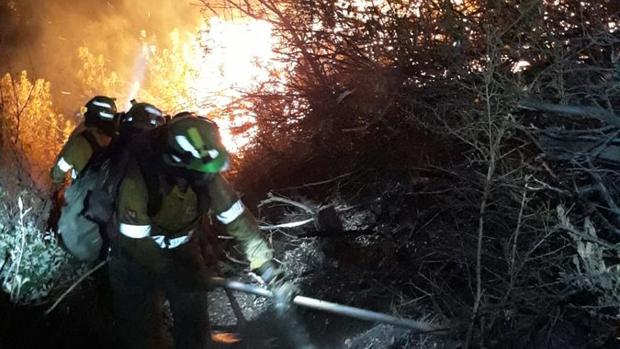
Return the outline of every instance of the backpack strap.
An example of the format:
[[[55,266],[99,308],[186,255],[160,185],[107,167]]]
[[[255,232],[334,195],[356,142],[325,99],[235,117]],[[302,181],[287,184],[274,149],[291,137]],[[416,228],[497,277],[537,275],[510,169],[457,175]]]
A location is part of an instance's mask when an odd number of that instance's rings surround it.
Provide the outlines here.
[[[211,199],[209,194],[209,190],[206,184],[198,186],[194,184],[190,184],[191,188],[195,193],[197,197],[198,205],[198,211],[200,216],[205,213],[207,213],[210,209]]]
[[[141,161],[140,169],[148,192],[148,197],[147,212],[150,217],[155,216],[161,208],[164,194],[170,191],[174,185],[174,183],[168,183],[165,175],[160,168],[153,164],[158,160],[153,160],[151,161]],[[199,217],[210,209],[210,197],[208,189],[204,185],[198,186],[190,182],[189,186],[196,195],[198,204],[197,212]]]
[[[142,176],[146,185],[148,194],[147,213],[151,217],[156,215],[161,208],[163,199],[163,190],[161,189],[162,181],[160,177],[157,172],[154,172],[152,168],[145,168],[145,166],[139,166],[142,173]]]
[[[164,195],[170,191],[174,185],[169,179],[177,175],[174,169],[165,168],[160,159],[161,149],[157,148],[165,131],[165,126],[161,126],[157,129],[142,133],[128,141],[126,145],[129,161],[136,161],[147,189],[148,195],[147,214],[152,217],[156,215],[161,209]],[[198,204],[198,217],[200,217],[209,210],[210,206],[209,192],[207,188],[199,187],[191,183],[190,186],[197,196]],[[122,170],[114,171],[114,176],[118,175],[124,177],[124,168],[127,167],[128,161],[118,167]],[[113,186],[118,187],[118,183]]]
[[[91,130],[86,129],[81,133],[85,138],[91,147],[93,154],[96,153],[103,148],[99,143],[94,135]]]

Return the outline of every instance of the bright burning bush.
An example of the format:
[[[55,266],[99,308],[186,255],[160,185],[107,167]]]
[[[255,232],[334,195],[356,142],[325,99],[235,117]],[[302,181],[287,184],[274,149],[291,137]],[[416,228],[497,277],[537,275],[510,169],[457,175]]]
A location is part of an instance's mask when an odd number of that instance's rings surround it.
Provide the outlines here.
[[[198,112],[215,120],[221,128],[223,140],[228,149],[234,152],[251,142],[255,117],[249,106],[240,101],[244,95],[260,89],[263,84],[278,78],[281,67],[273,50],[274,40],[269,23],[250,19],[227,21],[213,16],[208,22],[192,31],[172,30],[165,41],[152,36],[145,29],[141,33],[141,47],[137,48],[131,75],[121,76],[107,67],[105,56],[92,54],[86,46],[79,49],[79,55],[82,65],[76,76],[86,87],[90,94],[106,94],[118,97],[119,108],[129,108],[129,100],[134,98],[152,103],[171,114],[186,110]]]

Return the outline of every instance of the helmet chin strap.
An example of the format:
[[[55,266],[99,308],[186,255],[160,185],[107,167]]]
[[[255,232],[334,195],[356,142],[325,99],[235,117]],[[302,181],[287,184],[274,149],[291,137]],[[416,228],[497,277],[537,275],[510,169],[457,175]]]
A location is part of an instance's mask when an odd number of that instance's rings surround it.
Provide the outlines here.
[[[181,192],[185,193],[189,187],[189,183],[188,179],[185,178],[180,176],[177,176],[174,180],[176,185],[179,189]]]
[[[207,185],[209,183],[213,180],[214,176],[212,173],[205,173],[196,171],[188,170],[186,171],[189,172],[189,180],[192,185],[199,186]]]
[[[197,186],[201,186],[206,185],[212,181],[214,177],[214,174],[201,172],[188,169],[178,166],[173,166],[168,164],[166,160],[160,159],[159,164],[162,168],[163,172],[167,178],[168,183],[173,183],[178,185],[181,190],[186,185]]]

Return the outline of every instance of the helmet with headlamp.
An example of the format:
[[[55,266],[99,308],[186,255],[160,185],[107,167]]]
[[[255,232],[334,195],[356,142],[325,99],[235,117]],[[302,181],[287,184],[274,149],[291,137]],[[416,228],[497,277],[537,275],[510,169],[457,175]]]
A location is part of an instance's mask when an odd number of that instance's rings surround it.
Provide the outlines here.
[[[190,113],[181,113],[176,116],[166,125],[165,138],[165,147],[163,156],[165,163],[172,166],[203,173],[208,173],[212,174],[222,172],[228,169],[229,165],[228,153],[222,143],[217,125],[213,122],[205,118],[199,117]]]
[[[132,106],[126,114],[124,114],[120,121],[120,128],[122,132],[125,129],[140,130],[151,129],[162,125],[166,123],[166,119],[164,113],[159,109],[153,105],[148,103],[141,103],[131,100]]]
[[[114,98],[103,96],[95,96],[85,104],[86,111],[84,113],[86,127],[94,127],[106,131],[112,132],[114,129],[115,118],[117,117],[117,109]]]

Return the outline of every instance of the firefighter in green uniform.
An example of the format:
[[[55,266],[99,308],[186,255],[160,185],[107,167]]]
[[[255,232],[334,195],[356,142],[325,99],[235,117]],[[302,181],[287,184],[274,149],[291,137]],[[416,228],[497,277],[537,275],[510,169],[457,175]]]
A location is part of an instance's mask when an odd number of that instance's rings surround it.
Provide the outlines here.
[[[116,187],[124,172],[123,160],[126,148],[134,146],[143,137],[137,137],[142,130],[154,129],[165,122],[162,112],[152,105],[145,103],[135,103],[127,113],[117,113],[113,101],[105,97],[96,97],[87,104],[86,127],[90,127],[72,137],[59,158],[58,164],[51,173],[58,172],[58,178],[70,168],[74,174],[79,173],[65,193],[65,200],[57,226],[64,246],[75,257],[83,261],[90,262],[107,257],[110,241],[109,236],[110,220],[115,210]],[[97,143],[97,138],[109,137],[114,136],[105,147],[99,150],[98,147],[106,143]]]
[[[64,245],[70,253],[81,260],[90,261],[96,259],[102,246],[102,242],[98,228],[94,223],[84,220],[83,214],[85,210],[84,199],[88,192],[89,187],[77,181],[78,174],[82,173],[97,153],[109,146],[116,135],[115,124],[118,116],[114,99],[104,96],[95,96],[85,105],[86,109],[84,120],[73,132],[59,154],[50,174],[53,183],[52,190],[52,199],[55,203],[48,222],[50,228],[56,227],[61,236]],[[71,173],[72,185],[64,191],[64,197],[62,193],[63,185],[69,172]]]
[[[100,149],[108,146],[115,134],[115,118],[117,114],[114,99],[104,96],[96,96],[89,101],[86,105],[85,120],[73,132],[59,154],[54,166],[50,173],[53,183],[60,184],[64,182],[67,174],[70,170],[72,179],[75,179],[79,173],[83,170],[94,153]]]
[[[221,143],[216,124],[187,112],[174,117],[168,124],[154,131],[152,150],[136,150],[127,167],[125,176],[120,185],[117,202],[118,246],[110,262],[110,276],[114,297],[118,329],[129,348],[157,348],[161,314],[159,293],[163,293],[169,301],[174,320],[173,333],[175,348],[204,348],[210,341],[207,308],[206,279],[209,274],[200,242],[206,232],[201,230],[201,221],[210,213],[225,227],[227,232],[239,241],[250,263],[250,268],[264,279],[274,291],[287,284],[280,269],[272,261],[272,251],[259,232],[256,220],[243,204],[221,174],[229,166],[227,152]]]

